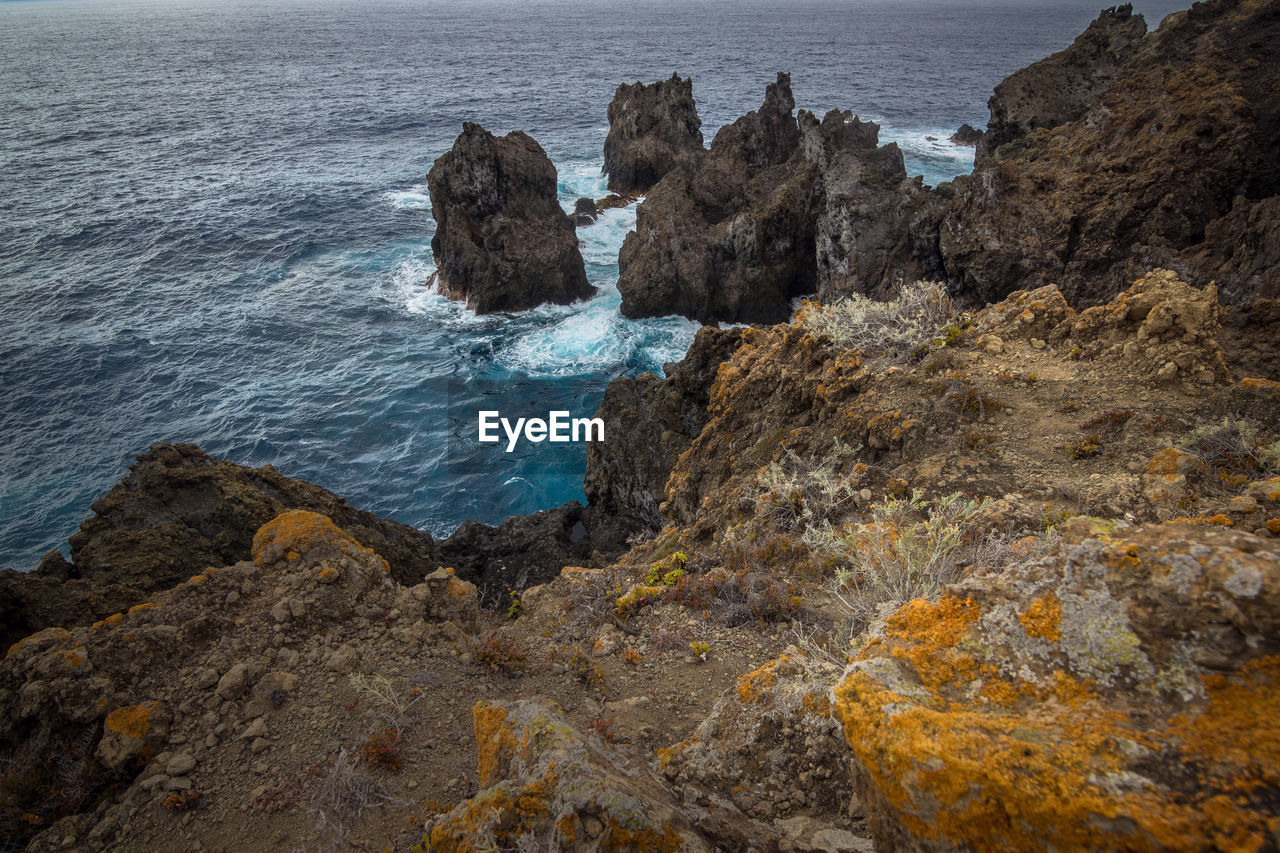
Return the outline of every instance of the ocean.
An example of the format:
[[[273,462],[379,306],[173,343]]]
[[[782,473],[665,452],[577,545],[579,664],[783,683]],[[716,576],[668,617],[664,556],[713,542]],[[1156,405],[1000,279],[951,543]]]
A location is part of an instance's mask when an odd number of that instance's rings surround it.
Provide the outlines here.
[[[445,536],[467,518],[490,523],[582,497],[583,444],[525,455],[458,449],[449,418],[496,396],[506,406],[592,414],[611,378],[653,370],[683,355],[697,327],[679,318],[631,321],[618,316],[617,254],[635,210],[614,210],[580,232],[589,279],[601,289],[589,303],[479,318],[428,289],[433,225],[424,174],[470,119],[497,133],[523,129],[540,142],[558,168],[561,202],[606,193],[600,170],[608,104],[618,83],[692,75],[705,138],[759,103],[778,70],[790,71],[798,108],[847,109],[882,123],[881,141],[902,146],[909,171],[932,185],[970,171],[973,152],[945,141],[962,122],[984,127],[991,88],[1007,74],[1070,43],[1100,10],[1097,1],[1056,4],[859,0],[848,2],[577,0],[501,3],[484,0],[142,0],[26,0],[0,3],[0,566],[29,570],[47,550],[60,547],[138,454],[157,441],[193,441],[212,454],[319,483],[365,509]],[[1151,27],[1182,3],[1136,3]]]

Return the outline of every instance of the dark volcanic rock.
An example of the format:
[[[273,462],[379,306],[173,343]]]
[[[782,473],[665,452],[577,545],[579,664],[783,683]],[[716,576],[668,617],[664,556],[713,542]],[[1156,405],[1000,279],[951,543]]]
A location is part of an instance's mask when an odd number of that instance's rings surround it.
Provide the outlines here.
[[[817,214],[815,234],[818,298],[824,302],[856,292],[880,298],[889,297],[898,285],[923,278],[938,279],[944,275],[936,246],[937,223],[943,214],[940,200],[922,187],[920,179],[908,179],[901,152],[895,143],[878,147],[879,125],[861,120],[847,112],[830,111],[820,123],[810,112],[801,110],[799,116],[804,157],[817,166]]]
[[[673,73],[671,79],[650,84],[620,84],[608,108],[610,128],[604,147],[604,171],[609,175],[608,186],[611,191],[621,193],[644,193],[677,165],[694,163],[704,152],[701,123],[692,94],[692,80]]]
[[[288,509],[307,509],[327,515],[358,540],[386,558],[397,581],[411,585],[436,568],[435,545],[429,533],[352,508],[344,499],[316,485],[284,476],[270,466],[254,469],[212,457],[190,444],[157,444],[141,455],[121,483],[92,505],[95,515],[85,520],[70,540],[72,564],[50,553],[34,573],[0,572],[0,612],[4,617],[6,642],[52,625],[72,626],[99,619],[145,600],[151,593],[171,587],[210,566],[223,566],[249,559],[251,542],[258,528]]]
[[[1068,48],[1016,72],[997,85],[989,103],[991,116],[986,133],[976,140],[978,158],[990,156],[1002,145],[1039,128],[1050,128],[1080,118],[1119,77],[1146,32],[1145,22],[1141,15],[1133,15],[1131,3],[1104,10]]]
[[[1159,30],[1142,38],[1143,20],[1124,7],[1105,12],[1071,48],[1015,74],[997,88],[989,130],[980,146],[974,174],[940,228],[939,243],[950,281],[958,291],[992,302],[1013,291],[1055,283],[1072,304],[1102,303],[1154,267],[1166,267],[1197,285],[1216,280],[1223,303],[1244,304],[1280,293],[1280,199],[1280,4],[1212,0],[1167,18]]]
[[[711,388],[719,365],[730,357],[741,339],[741,329],[722,330],[711,326],[701,328],[682,362],[667,365],[665,380],[647,372],[635,378],[621,377],[610,382],[596,416],[605,420],[606,441],[588,445],[584,490],[592,506],[655,531],[661,524],[659,507],[665,499],[665,486],[676,461],[709,420],[707,408]]]
[[[592,224],[597,220],[599,213],[596,203],[592,198],[580,198],[576,200],[572,219],[575,226],[580,227]]]
[[[762,107],[721,129],[697,168],[682,166],[669,173],[637,208],[637,230],[628,235],[619,256],[622,313],[629,318],[678,314],[700,321],[771,322],[788,316],[791,298],[815,290],[813,172],[810,164],[789,162],[798,149],[799,130],[791,114],[794,104],[788,75],[779,74],[776,82],[768,86]]]
[[[537,141],[519,131],[497,138],[477,124],[467,122],[451,150],[437,159],[426,177],[437,227],[432,246],[443,290],[455,298],[462,298],[478,313],[527,309],[543,303],[565,304],[592,296],[596,289],[588,283],[572,220],[558,207],[555,168]]]
[[[976,146],[984,136],[984,132],[973,127],[967,123],[963,123],[957,131],[949,137],[949,141],[955,144],[965,146]]]
[[[270,466],[254,469],[213,457],[191,444],[158,444],[139,457],[124,480],[91,507],[96,515],[85,520],[69,541],[76,576],[97,582],[113,582],[144,591],[168,587],[207,567],[229,565],[249,558],[252,539],[258,528],[288,509],[306,509],[323,514],[388,561],[394,578],[405,584],[415,583],[439,565],[430,534],[350,506],[343,498],[316,485],[284,476]]]
[[[625,538],[636,526],[619,525],[607,514],[573,501],[559,507],[523,516],[513,516],[497,527],[468,520],[447,539],[437,543],[443,564],[455,569],[458,576],[477,585],[483,600],[491,604],[505,604],[507,591],[544,583],[556,578],[564,566],[590,564],[598,555],[605,559],[615,558],[626,549]]]

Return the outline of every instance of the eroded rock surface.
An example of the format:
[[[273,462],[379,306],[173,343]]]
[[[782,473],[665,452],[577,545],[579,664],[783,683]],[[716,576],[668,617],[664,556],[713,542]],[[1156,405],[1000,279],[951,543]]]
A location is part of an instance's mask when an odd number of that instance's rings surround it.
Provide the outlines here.
[[[670,79],[648,84],[638,82],[619,86],[608,108],[610,128],[604,147],[604,171],[608,176],[608,187],[612,192],[630,194],[644,193],[678,165],[693,165],[705,151],[700,120],[692,94],[692,80],[674,74]]]
[[[966,580],[934,603],[915,601],[894,613],[848,668],[836,692],[836,709],[856,761],[857,784],[878,849],[933,851],[960,849],[1249,849],[1268,845],[1278,810],[1268,794],[1280,755],[1273,740],[1259,737],[1262,722],[1280,711],[1276,610],[1280,602],[1280,547],[1273,541],[1197,525],[1172,524],[1115,530],[1107,536],[1090,535],[1088,524],[1067,529],[1061,547],[1049,557]]]
[[[441,288],[479,313],[522,310],[546,303],[566,304],[592,296],[596,289],[588,283],[573,223],[558,205],[555,167],[537,142],[519,130],[498,138],[476,123],[466,122],[452,149],[436,160],[426,178],[437,228],[432,243]]]

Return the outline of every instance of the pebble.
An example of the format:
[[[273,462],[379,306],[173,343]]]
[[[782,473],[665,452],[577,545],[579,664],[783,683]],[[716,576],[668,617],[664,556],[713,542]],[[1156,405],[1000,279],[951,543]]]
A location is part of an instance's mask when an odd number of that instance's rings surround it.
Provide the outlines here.
[[[270,743],[264,738],[258,737],[260,738],[255,739],[251,745],[251,752],[256,755],[262,753],[270,747]]]
[[[176,755],[169,759],[165,767],[166,774],[170,776],[184,776],[191,772],[195,767],[197,762],[194,756],[188,752],[184,752]]]

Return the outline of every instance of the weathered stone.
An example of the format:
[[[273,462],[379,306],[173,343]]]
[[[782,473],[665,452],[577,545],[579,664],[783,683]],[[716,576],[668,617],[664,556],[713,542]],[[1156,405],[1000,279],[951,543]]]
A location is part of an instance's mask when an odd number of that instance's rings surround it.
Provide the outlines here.
[[[597,289],[588,282],[573,223],[558,205],[556,168],[536,141],[519,130],[498,138],[479,125],[466,122],[452,149],[436,160],[427,177],[436,229],[432,243],[441,289],[454,298],[463,299],[478,313],[524,310],[545,303],[567,304],[591,296]]]
[[[644,193],[678,165],[693,164],[704,152],[701,124],[692,93],[692,80],[675,74],[670,79],[648,84],[638,82],[619,86],[608,108],[610,128],[604,147],[604,171],[608,176],[608,188],[615,193]]]

